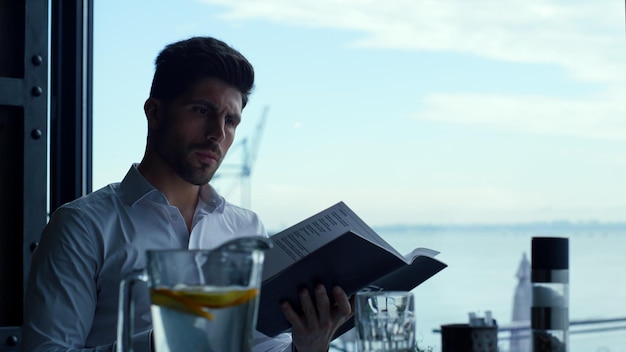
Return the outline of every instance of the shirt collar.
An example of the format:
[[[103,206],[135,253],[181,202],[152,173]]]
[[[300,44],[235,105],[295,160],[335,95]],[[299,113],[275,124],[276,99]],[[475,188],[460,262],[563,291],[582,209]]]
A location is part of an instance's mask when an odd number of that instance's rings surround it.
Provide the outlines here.
[[[133,206],[143,199],[147,198],[168,203],[164,194],[152,186],[141,174],[137,169],[138,163],[132,165],[121,183],[121,187],[123,191],[126,205]],[[226,203],[224,198],[218,194],[216,190],[208,184],[200,186],[199,201],[198,207],[209,213],[217,212],[219,213],[223,212]]]
[[[202,206],[203,209],[210,213],[216,212],[220,213],[223,212],[226,203],[224,198],[218,194],[216,190],[209,184],[201,186],[199,201],[203,203]]]
[[[136,163],[132,165],[121,183],[121,187],[126,204],[131,207],[135,205],[141,200],[148,196],[153,197],[157,197],[161,196],[162,199],[166,201],[165,196],[150,184],[140,173],[137,168],[138,164]]]

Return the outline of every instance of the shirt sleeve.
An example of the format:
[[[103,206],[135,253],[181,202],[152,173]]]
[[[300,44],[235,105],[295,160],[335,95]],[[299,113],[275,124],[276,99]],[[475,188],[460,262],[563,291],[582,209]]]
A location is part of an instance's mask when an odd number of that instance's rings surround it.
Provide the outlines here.
[[[88,227],[82,219],[80,211],[69,207],[60,207],[53,215],[49,223],[44,230],[38,247],[34,252],[25,295],[25,301],[23,335],[23,347],[25,351],[104,352],[115,352],[114,342],[99,346],[84,346],[91,329],[97,302],[96,277],[101,264],[98,243],[94,239]],[[138,352],[148,352],[150,348],[149,330],[133,337],[133,344]]]
[[[152,330],[148,330],[135,335],[132,339],[131,343],[133,347],[134,352],[153,352],[152,343]],[[112,352],[117,351],[117,343],[114,343],[112,347]]]
[[[253,352],[290,352],[293,350],[292,343],[291,334],[286,333],[280,334],[274,337],[270,337],[261,333],[262,332],[255,331],[254,338],[254,343]]]
[[[96,282],[103,258],[101,246],[88,221],[84,219],[80,209],[69,207],[61,207],[55,211],[41,238],[40,244],[34,253],[25,296],[25,311],[23,331],[23,350],[38,352],[116,352],[116,341],[96,346],[86,345],[95,316],[97,302],[97,286]],[[275,337],[270,337],[255,331],[254,352],[279,352],[292,350],[291,338],[290,334],[282,334]],[[145,331],[133,336],[133,345],[136,352],[149,352],[151,348],[150,331]],[[262,225],[259,221],[256,225],[260,233],[266,234]]]

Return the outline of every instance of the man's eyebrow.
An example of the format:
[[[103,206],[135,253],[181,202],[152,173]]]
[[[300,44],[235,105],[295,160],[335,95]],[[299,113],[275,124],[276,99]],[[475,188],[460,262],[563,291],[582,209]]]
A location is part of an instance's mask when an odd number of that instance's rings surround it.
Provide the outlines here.
[[[216,105],[209,101],[200,99],[192,99],[190,103],[204,106],[206,108],[212,112],[210,113],[216,113],[218,112],[218,108]],[[236,119],[239,123],[240,122],[242,118],[240,113],[235,112],[231,113],[230,111],[229,113],[225,114],[230,118]]]
[[[209,101],[200,99],[195,99],[190,101],[191,104],[201,105],[208,109],[209,110],[214,113],[218,111],[218,109],[216,105]]]
[[[227,116],[228,117],[233,119],[236,120],[237,125],[241,120],[242,119],[240,114],[236,113],[228,113]]]

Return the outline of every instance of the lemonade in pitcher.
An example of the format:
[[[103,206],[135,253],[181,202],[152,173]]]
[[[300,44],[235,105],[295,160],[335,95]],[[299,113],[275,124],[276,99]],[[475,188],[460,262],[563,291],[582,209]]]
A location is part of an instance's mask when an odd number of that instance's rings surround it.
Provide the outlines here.
[[[133,295],[139,282],[147,283],[150,293],[154,348],[155,352],[223,352],[227,351],[252,352],[257,317],[264,255],[263,250],[271,247],[271,240],[259,236],[237,237],[212,250],[189,250],[183,249],[147,250],[145,269],[134,272],[120,282],[120,287],[117,352],[133,352],[134,316]]]
[[[232,286],[228,287],[194,286],[178,285],[172,288],[152,288],[150,292],[152,304],[151,308],[153,323],[155,343],[158,351],[216,351],[246,351],[251,350],[253,343],[253,334],[256,317],[256,308],[259,297],[258,288]]]

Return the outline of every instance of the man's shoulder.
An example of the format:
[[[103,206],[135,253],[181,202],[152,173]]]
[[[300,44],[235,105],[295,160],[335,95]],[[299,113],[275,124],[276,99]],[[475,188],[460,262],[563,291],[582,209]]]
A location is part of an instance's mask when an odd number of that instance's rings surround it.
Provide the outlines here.
[[[242,228],[251,231],[250,229],[254,229],[255,234],[265,234],[265,229],[263,224],[260,218],[257,213],[249,209],[239,206],[233,204],[226,201],[224,206],[224,210],[223,214],[227,223],[229,223],[235,228]]]
[[[236,205],[227,201],[225,201],[224,208],[224,212],[228,217],[228,215],[232,215],[253,219],[258,219],[258,215],[253,211],[249,209]]]
[[[47,237],[55,238],[58,241],[75,241],[79,238],[83,240],[87,238],[95,238],[94,234],[100,233],[110,225],[123,205],[115,191],[115,185],[110,185],[67,203],[61,206],[52,212],[50,219],[44,231]]]
[[[120,198],[120,188],[119,183],[114,183],[106,186],[86,195],[82,196],[59,207],[59,210],[70,211],[78,211],[82,213],[99,212],[104,212],[114,210],[122,206],[122,201]]]

